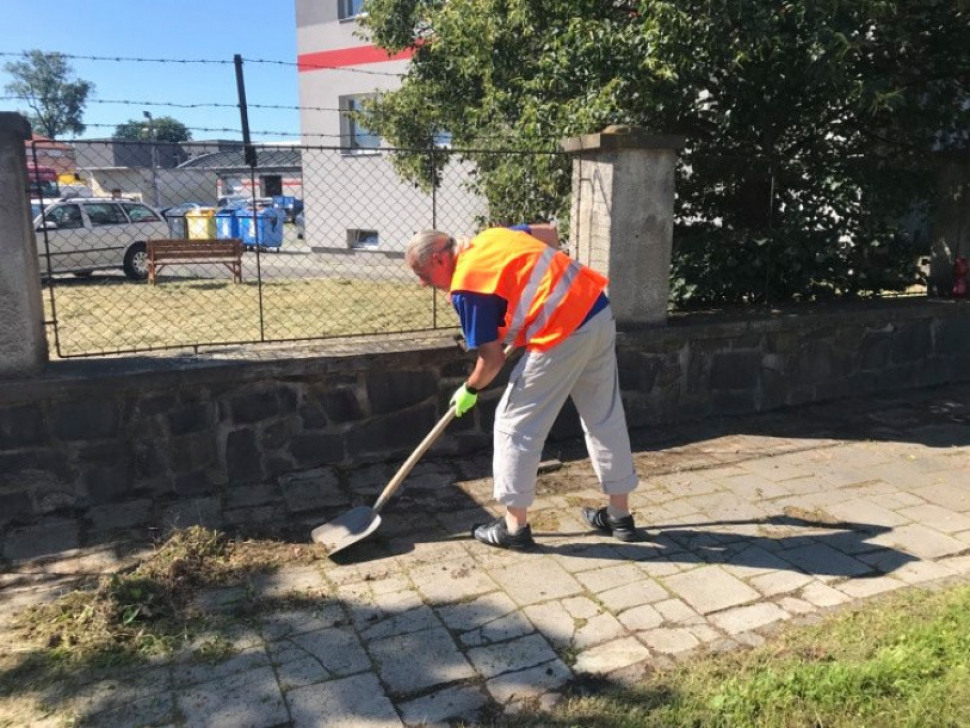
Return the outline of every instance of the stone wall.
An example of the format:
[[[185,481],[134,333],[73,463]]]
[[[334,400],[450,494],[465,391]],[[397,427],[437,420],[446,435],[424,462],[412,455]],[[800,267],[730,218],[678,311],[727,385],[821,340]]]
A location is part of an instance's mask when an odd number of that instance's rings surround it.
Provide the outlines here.
[[[386,462],[391,473],[444,413],[450,394],[470,369],[471,358],[444,338],[421,344],[384,342],[324,355],[307,353],[270,359],[131,359],[53,362],[42,376],[0,382],[0,540],[3,560],[16,561],[133,534],[197,523],[220,527],[317,524],[356,502],[371,502],[382,483],[366,475],[367,467]],[[711,416],[741,414],[859,394],[970,379],[970,303],[915,301],[799,310],[734,318],[696,314],[672,318],[666,327],[619,334],[618,345],[622,389],[631,428]],[[473,416],[454,421],[428,457],[487,450],[500,385],[486,392]],[[571,437],[580,432],[574,411],[565,411],[552,436]]]

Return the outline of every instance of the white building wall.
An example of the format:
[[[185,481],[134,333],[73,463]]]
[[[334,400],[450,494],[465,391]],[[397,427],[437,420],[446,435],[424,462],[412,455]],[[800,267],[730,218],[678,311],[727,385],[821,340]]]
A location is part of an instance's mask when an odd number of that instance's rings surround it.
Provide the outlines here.
[[[355,255],[383,254],[400,255],[411,235],[434,224],[459,236],[473,233],[475,219],[484,216],[484,202],[464,188],[464,169],[452,164],[438,193],[440,213],[436,221],[432,215],[432,197],[398,177],[386,152],[338,150],[349,143],[341,123],[340,98],[397,89],[408,66],[407,59],[352,63],[361,54],[368,54],[369,44],[360,37],[357,22],[338,20],[338,0],[296,0],[297,46],[301,68],[299,78],[302,142],[309,147],[303,156],[306,243],[318,250],[349,250],[355,230],[377,231],[380,243],[376,249],[358,251]],[[341,68],[309,68],[313,63]]]

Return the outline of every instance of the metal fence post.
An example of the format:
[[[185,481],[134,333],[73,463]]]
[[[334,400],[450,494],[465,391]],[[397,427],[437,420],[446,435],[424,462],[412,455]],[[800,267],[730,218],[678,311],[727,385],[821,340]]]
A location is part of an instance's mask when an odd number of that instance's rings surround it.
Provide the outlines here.
[[[16,113],[0,112],[0,376],[35,373],[49,360],[44,328],[44,320],[38,252],[30,212],[25,145],[31,134],[30,125],[24,117]]]

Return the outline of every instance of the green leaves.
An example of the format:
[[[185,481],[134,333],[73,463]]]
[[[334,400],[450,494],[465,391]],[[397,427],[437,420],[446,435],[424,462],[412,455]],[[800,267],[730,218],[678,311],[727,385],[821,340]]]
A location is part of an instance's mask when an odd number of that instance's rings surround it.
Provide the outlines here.
[[[6,63],[3,69],[14,79],[4,87],[8,93],[20,97],[33,113],[26,113],[32,126],[46,136],[53,139],[66,132],[80,135],[85,129],[82,118],[88,95],[95,89],[92,83],[79,79],[70,79],[74,71],[61,53],[45,53],[39,50],[32,50],[24,53],[24,60]]]
[[[398,146],[425,149],[435,131],[448,130],[455,149],[486,150],[465,155],[476,165],[478,189],[490,199],[489,222],[568,216],[570,189],[569,163],[532,155],[498,155],[494,149],[551,150],[565,137],[594,132],[612,123],[637,124],[661,133],[684,133],[689,139],[678,173],[674,271],[677,301],[712,303],[874,294],[877,285],[897,289],[916,280],[917,252],[901,218],[908,209],[923,209],[933,191],[931,150],[964,143],[970,124],[970,23],[965,6],[948,0],[788,0],[780,4],[754,0],[713,3],[706,0],[645,0],[619,5],[591,0],[369,0],[367,25],[375,40],[395,51],[421,39],[404,86],[377,99],[364,123]],[[426,187],[435,182],[448,155],[399,154],[394,161],[400,174]],[[730,260],[746,261],[725,277]]]

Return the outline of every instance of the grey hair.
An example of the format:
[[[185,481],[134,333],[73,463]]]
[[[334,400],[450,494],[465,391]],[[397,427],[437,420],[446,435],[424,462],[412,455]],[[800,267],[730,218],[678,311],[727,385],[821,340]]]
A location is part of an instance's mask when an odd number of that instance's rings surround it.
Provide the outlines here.
[[[457,244],[454,238],[447,233],[432,229],[426,229],[413,236],[406,247],[405,258],[407,265],[413,269],[422,268],[429,264],[433,255],[440,252],[449,251],[453,254],[456,252]]]

